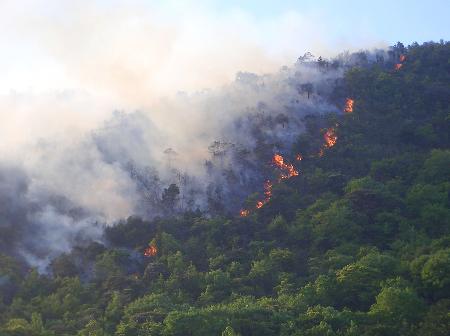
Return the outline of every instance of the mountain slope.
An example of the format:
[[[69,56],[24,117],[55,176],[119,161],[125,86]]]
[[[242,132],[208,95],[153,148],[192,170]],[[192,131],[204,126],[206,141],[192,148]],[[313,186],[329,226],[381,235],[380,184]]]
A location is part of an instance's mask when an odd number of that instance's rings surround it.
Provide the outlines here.
[[[0,260],[0,335],[353,335],[447,335],[449,331],[450,287],[450,215],[449,201],[450,180],[450,42],[405,46],[399,44],[390,49],[387,59],[367,60],[361,52],[359,64],[348,70],[342,80],[338,80],[331,95],[337,103],[349,98],[354,100],[353,113],[314,115],[304,118],[305,128],[286,157],[299,169],[299,175],[274,183],[269,201],[260,209],[253,208],[261,194],[250,195],[243,207],[253,210],[246,216],[232,215],[212,216],[193,211],[178,216],[145,221],[135,216],[105,230],[105,244],[91,243],[55,259],[51,265],[52,276],[40,275],[33,270],[26,273],[18,262],[3,255]],[[326,135],[331,128],[337,144],[327,146]],[[278,172],[275,168],[272,181],[277,181]],[[325,68],[333,64],[320,60]],[[299,153],[303,160],[294,161]]]

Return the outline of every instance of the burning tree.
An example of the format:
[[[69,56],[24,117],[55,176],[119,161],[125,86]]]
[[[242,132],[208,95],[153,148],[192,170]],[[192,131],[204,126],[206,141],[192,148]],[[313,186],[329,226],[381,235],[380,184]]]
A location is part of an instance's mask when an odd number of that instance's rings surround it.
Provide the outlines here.
[[[344,109],[345,114],[346,113],[351,113],[353,112],[354,100],[351,98],[347,98],[346,101]]]
[[[337,137],[335,128],[331,127],[329,128],[328,128],[324,134],[325,145],[323,145],[327,148],[330,148],[334,146],[337,142],[338,137]]]
[[[156,246],[154,245],[149,245],[144,251],[144,256],[149,257],[155,256],[157,254],[158,250]]]

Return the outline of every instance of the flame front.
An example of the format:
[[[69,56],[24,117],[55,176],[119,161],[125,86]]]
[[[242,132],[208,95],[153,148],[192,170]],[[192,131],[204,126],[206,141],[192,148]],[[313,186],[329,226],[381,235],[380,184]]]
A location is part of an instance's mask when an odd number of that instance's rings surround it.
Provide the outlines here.
[[[259,209],[269,202],[272,196],[272,189],[273,185],[271,181],[269,180],[267,180],[264,184],[264,199],[257,202],[255,206],[256,209]]]
[[[346,113],[352,113],[353,111],[354,100],[350,98],[347,98],[346,101],[344,109],[345,114]]]
[[[256,205],[257,210],[258,209],[261,208],[270,201],[270,200],[272,196],[272,189],[273,185],[271,181],[269,180],[267,180],[264,184],[264,193],[265,197],[262,201],[258,201]]]
[[[282,172],[278,180],[279,183],[281,180],[290,178],[294,176],[298,176],[299,172],[295,169],[293,165],[285,163],[283,156],[279,154],[275,154],[272,159],[273,164],[277,167],[282,170]],[[266,180],[264,184],[264,199],[256,202],[255,208],[258,209],[262,208],[266,204],[271,200],[273,184],[270,180]]]
[[[273,154],[272,163],[282,171],[276,183],[280,183],[283,180],[299,175],[299,171],[291,164],[286,162],[281,154]],[[325,130],[323,137],[325,142],[317,154],[318,157],[322,157],[326,150],[336,145],[338,137],[337,136],[335,127],[331,127]],[[268,179],[264,184],[264,199],[257,201],[254,209],[260,209],[271,200],[273,183]],[[347,113],[353,113],[354,100],[351,98],[347,98],[344,110]],[[253,209],[241,209],[239,213],[240,217],[246,217],[251,213]],[[303,157],[299,152],[295,158],[298,161],[302,161]],[[336,127],[340,126],[336,122]]]
[[[278,168],[282,170],[282,172],[278,180],[278,184],[281,180],[290,178],[294,176],[298,176],[299,174],[298,170],[296,170],[292,164],[285,163],[283,156],[279,154],[275,154],[272,159],[272,163]],[[255,205],[255,209],[260,209],[271,200],[273,184],[269,179],[264,182],[264,199],[257,201]],[[250,213],[250,209],[242,209],[239,213],[241,217],[247,217]],[[301,160],[302,158],[300,154],[297,155],[297,160]]]
[[[155,245],[151,245],[147,247],[144,251],[144,256],[149,257],[155,256],[157,254],[158,250],[156,246]]]
[[[291,178],[291,177],[300,175],[299,174],[299,173],[294,167],[292,164],[288,164],[284,162],[284,157],[279,154],[275,154],[272,160],[273,163],[279,168],[283,171],[281,175],[279,180]]]

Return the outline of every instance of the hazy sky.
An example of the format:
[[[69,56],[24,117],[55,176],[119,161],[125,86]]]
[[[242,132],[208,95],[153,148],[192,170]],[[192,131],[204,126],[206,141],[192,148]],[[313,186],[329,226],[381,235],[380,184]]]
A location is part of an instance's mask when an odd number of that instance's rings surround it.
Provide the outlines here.
[[[119,94],[136,101],[146,92],[153,91],[152,95],[164,94],[172,90],[189,90],[212,86],[231,80],[237,70],[245,70],[259,72],[272,71],[284,63],[292,63],[297,56],[308,50],[316,54],[331,55],[336,51],[394,44],[398,40],[406,42],[448,39],[450,34],[449,1],[442,0],[416,1],[389,0],[366,1],[334,1],[330,0],[274,1],[262,0],[240,1],[235,0],[217,1],[84,0],[0,0],[0,41],[2,52],[0,56],[0,92],[31,90],[37,91],[71,89],[98,90],[111,95]]]
[[[329,57],[346,50],[353,51],[366,48],[386,47],[400,41],[407,43],[450,38],[449,1],[439,0],[418,1],[388,0],[366,1],[325,0],[281,1],[255,0],[248,1],[180,0],[0,0],[0,150],[14,148],[11,144],[22,144],[38,138],[88,130],[94,128],[107,118],[113,109],[156,111],[155,104],[179,91],[193,92],[204,89],[216,88],[231,82],[239,70],[261,74],[277,71],[281,66],[293,64],[299,56],[310,50],[314,55]]]

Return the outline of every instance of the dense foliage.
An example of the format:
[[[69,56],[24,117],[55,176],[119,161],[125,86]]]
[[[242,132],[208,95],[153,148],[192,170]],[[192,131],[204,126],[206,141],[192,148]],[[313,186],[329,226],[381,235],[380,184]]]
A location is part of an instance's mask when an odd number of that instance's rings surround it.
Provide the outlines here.
[[[233,216],[213,217],[197,212],[188,212],[181,216],[146,221],[133,217],[105,230],[105,244],[90,243],[52,261],[50,274],[42,275],[6,255],[0,256],[0,335],[115,335],[119,336],[160,335],[448,335],[450,331],[450,138],[450,43],[440,42],[404,47],[399,43],[391,49],[391,58],[365,64],[363,54],[361,64],[349,70],[334,92],[336,101],[351,96],[355,101],[354,112],[343,115],[312,116],[305,119],[306,131],[300,134],[291,154],[302,153],[304,159],[299,163],[300,175],[274,186],[271,202],[246,217]],[[335,127],[338,141],[320,157],[316,154],[322,144],[323,127]],[[172,185],[166,191],[167,204],[177,193],[177,185]],[[400,53],[408,56],[400,70],[393,70]],[[149,244],[157,248],[156,254],[145,257],[142,252]],[[325,68],[331,65],[320,59]]]

